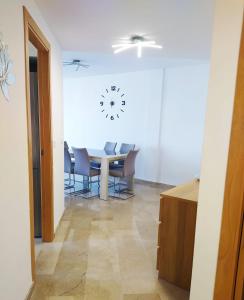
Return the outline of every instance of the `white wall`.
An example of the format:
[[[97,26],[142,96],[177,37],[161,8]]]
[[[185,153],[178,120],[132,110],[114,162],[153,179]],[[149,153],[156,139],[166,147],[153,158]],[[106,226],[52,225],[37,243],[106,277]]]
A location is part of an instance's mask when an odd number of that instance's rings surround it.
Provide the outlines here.
[[[216,4],[212,53],[209,90],[207,105],[206,122],[203,155],[201,178],[198,208],[196,234],[191,295],[191,300],[209,300],[213,299],[213,295],[217,260],[224,192],[226,172],[232,116],[239,49],[241,32],[243,18],[244,0],[217,0]]]
[[[167,68],[165,72],[162,113],[161,119],[160,166],[160,182],[175,185],[183,183],[199,175],[200,171],[201,154],[203,139],[203,133],[208,82],[209,72],[209,64],[198,65],[181,67]]]
[[[156,175],[155,171],[157,164],[155,157],[158,157],[158,144],[162,88],[163,74],[162,70],[155,70],[154,71],[126,73],[121,74],[75,78],[65,78],[64,83],[64,137],[71,146],[84,146],[90,148],[103,148],[105,141],[112,141],[134,143],[141,149],[137,162],[137,177],[154,181],[156,181]],[[125,94],[126,105],[124,113],[120,113],[120,119],[115,118],[114,122],[105,118],[105,114],[101,112],[101,108],[99,104],[101,100],[101,94],[106,93],[105,89],[113,85],[118,86]]]
[[[110,75],[73,78],[64,78],[64,137],[71,146],[82,146],[90,148],[102,148],[105,141],[112,141],[134,143],[140,148],[136,166],[136,177],[141,179],[170,184],[176,184],[190,180],[199,173],[205,109],[205,103],[208,79],[208,64],[185,67],[171,68],[164,70],[153,70]],[[106,119],[100,108],[101,94],[112,85],[119,86],[125,92],[126,112],[120,114],[120,118],[113,121]]]
[[[61,52],[59,46],[53,37],[32,0],[12,0],[10,1],[0,0],[0,31],[3,33],[5,42],[8,44],[10,55],[13,61],[13,71],[16,78],[16,83],[10,89],[11,101],[7,103],[0,92],[0,132],[1,148],[0,163],[1,167],[0,180],[0,233],[1,237],[0,274],[0,298],[10,300],[24,300],[32,283],[31,270],[30,237],[28,170],[27,130],[26,113],[25,76],[24,47],[23,12],[22,4],[26,6],[33,17],[37,22],[51,44],[52,51],[51,58],[51,75],[52,85],[51,89],[52,99],[53,135],[54,169],[54,191],[55,225],[56,226],[63,211],[64,206],[63,201],[63,148],[62,85]]]

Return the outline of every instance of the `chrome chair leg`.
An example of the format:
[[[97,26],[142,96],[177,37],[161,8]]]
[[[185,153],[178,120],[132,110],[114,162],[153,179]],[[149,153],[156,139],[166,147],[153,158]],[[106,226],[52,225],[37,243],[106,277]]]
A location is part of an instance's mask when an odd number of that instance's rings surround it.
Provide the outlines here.
[[[69,184],[64,184],[64,189],[67,190],[73,188],[74,188],[74,184],[72,184],[71,175],[69,172],[69,177],[66,179],[64,180],[69,182],[67,183]],[[65,193],[68,194],[70,193]]]
[[[131,191],[128,188],[128,187],[121,188],[121,185],[123,185],[120,181],[117,183],[116,184],[116,179],[114,176],[114,182],[113,186],[114,190],[113,195],[110,196],[113,198],[114,198],[122,200],[126,200],[134,196],[136,195]],[[124,197],[122,197],[122,195],[127,195]],[[118,189],[116,188],[118,185]],[[118,195],[115,194],[117,193]]]
[[[99,196],[100,190],[100,178],[101,177],[97,176],[99,179],[94,181],[93,181],[91,176],[87,177],[86,178],[88,179],[86,183],[86,188],[84,188],[84,193],[82,193],[81,197],[87,199],[93,198]],[[98,194],[93,194],[93,183],[95,183],[98,182]],[[86,189],[86,193],[85,191]]]
[[[98,176],[98,195],[100,198],[100,176]]]

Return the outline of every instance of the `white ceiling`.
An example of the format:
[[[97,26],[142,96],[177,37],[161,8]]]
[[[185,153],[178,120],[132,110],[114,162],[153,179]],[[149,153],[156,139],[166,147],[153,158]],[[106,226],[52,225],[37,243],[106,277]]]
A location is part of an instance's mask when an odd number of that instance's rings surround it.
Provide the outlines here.
[[[64,59],[82,58],[92,67],[77,73],[91,75],[95,72],[112,73],[116,71],[127,71],[152,68],[177,62],[198,61],[209,60],[211,45],[211,37],[213,18],[213,0],[68,0],[36,0],[43,15],[64,50]],[[142,34],[147,38],[155,40],[159,44],[164,46],[163,50],[153,49],[146,49],[141,59],[137,59],[135,50],[130,50],[126,53],[114,55],[111,46],[124,38],[136,34]]]

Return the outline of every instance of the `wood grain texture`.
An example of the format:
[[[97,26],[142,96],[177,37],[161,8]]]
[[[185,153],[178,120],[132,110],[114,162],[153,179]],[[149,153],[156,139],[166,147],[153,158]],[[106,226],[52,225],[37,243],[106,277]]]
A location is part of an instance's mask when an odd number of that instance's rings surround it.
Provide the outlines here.
[[[242,230],[242,234],[240,250],[238,263],[237,274],[235,292],[235,298],[233,299],[237,300],[244,299],[244,223],[243,221]]]
[[[41,179],[42,201],[42,237],[43,241],[47,242],[51,242],[54,237],[54,222],[53,217],[54,213],[53,202],[53,165],[52,142],[52,132],[51,119],[52,111],[51,113],[50,92],[50,88],[49,84],[50,80],[50,63],[49,52],[43,51],[39,51],[38,56],[38,63],[39,93],[40,115],[40,123],[41,149],[42,153],[41,158]]]
[[[43,230],[42,235],[43,241],[52,241],[54,237],[53,212],[53,172],[51,120],[51,108],[50,85],[50,45],[33,19],[30,15],[25,7],[23,7],[25,48],[25,69],[26,91],[27,122],[28,150],[29,187],[30,225],[31,247],[31,254],[32,276],[33,282],[35,279],[35,255],[34,232],[34,207],[33,184],[33,180],[32,137],[31,114],[30,87],[29,64],[29,41],[38,49],[38,71],[39,99],[40,123],[41,145],[44,154],[41,158],[41,178],[42,218]]]
[[[241,235],[242,226],[243,210],[244,177],[244,95],[244,35],[242,31],[241,45],[240,50],[236,87],[232,125],[230,144],[227,171],[224,198],[220,239],[215,285],[214,296],[214,300],[234,299],[236,279],[238,259],[239,255]]]
[[[160,218],[158,242],[160,250],[158,253],[158,261],[159,277],[168,281],[184,289],[190,290],[193,256],[195,233],[196,216],[197,210],[197,199],[199,182],[194,181],[188,184],[174,188],[172,191],[168,191],[161,194],[160,205]],[[184,199],[179,197],[184,194]],[[188,200],[186,194],[189,195]],[[192,195],[195,195],[195,199]]]
[[[160,195],[169,197],[176,198],[189,201],[195,201],[195,203],[198,199],[199,185],[199,180],[195,179],[196,180],[191,181],[188,183],[177,186],[166,191],[161,193]]]

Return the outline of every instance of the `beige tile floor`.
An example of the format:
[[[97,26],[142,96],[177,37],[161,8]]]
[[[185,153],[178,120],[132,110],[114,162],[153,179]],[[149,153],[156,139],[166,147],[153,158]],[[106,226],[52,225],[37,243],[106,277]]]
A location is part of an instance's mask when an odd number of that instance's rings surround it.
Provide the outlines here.
[[[37,258],[36,271],[37,275],[36,283],[31,300],[184,300],[189,299],[188,293],[157,278],[156,262],[157,229],[159,206],[159,193],[167,187],[156,187],[147,185],[135,184],[136,196],[125,201],[114,199],[107,201],[96,199],[85,199],[78,197],[66,197],[66,209],[56,233],[55,242],[48,244],[43,243]]]

